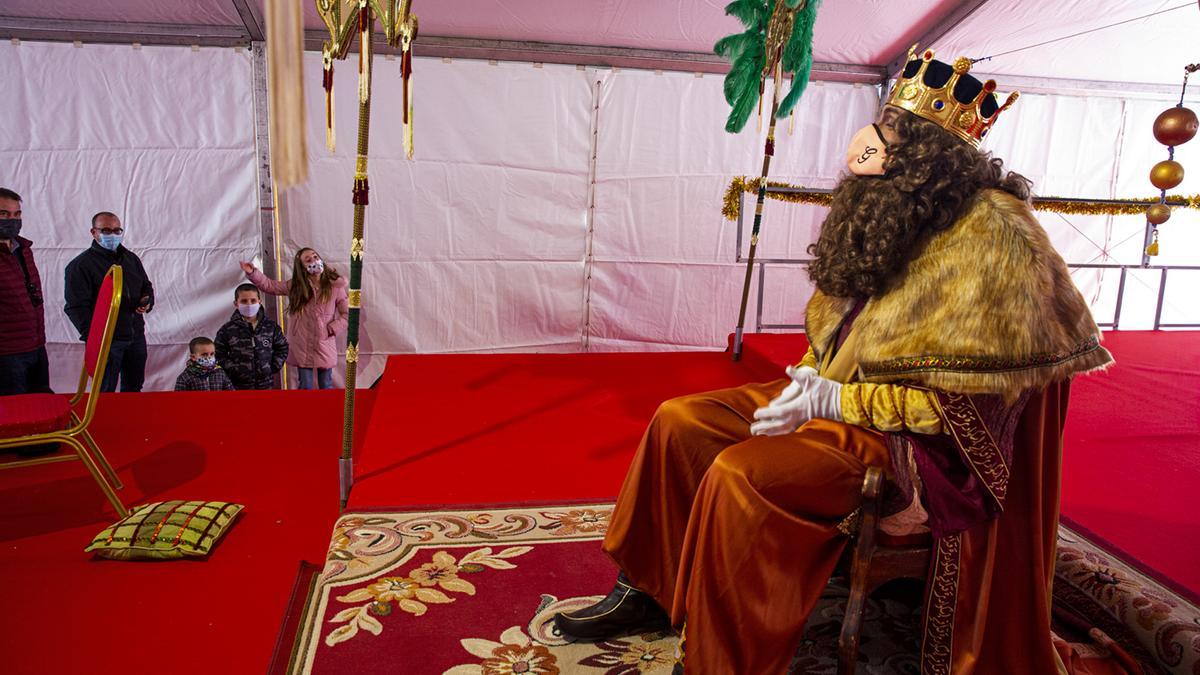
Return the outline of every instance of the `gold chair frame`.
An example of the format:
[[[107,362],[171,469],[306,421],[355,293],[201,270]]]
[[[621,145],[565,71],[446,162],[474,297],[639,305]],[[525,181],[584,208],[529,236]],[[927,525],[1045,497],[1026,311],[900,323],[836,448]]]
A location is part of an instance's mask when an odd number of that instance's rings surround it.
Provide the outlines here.
[[[93,420],[107,364],[123,291],[123,271],[119,265],[112,265],[105,277],[112,277],[113,294],[110,301],[97,361],[89,382],[86,347],[77,391],[69,401],[71,426],[65,429],[0,439],[0,449],[59,442],[71,446],[75,452],[0,463],[0,469],[6,469],[47,464],[77,459],[81,460],[121,518],[127,517],[128,512],[114,491],[124,487],[112,466],[97,445],[88,428]],[[81,416],[77,414],[76,407],[87,396]]]

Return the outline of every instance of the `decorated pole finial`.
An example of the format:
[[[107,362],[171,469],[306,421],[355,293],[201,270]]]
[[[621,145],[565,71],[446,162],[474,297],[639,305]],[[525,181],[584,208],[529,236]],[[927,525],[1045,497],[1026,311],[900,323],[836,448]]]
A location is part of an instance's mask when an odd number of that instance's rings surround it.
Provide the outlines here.
[[[725,7],[725,12],[740,19],[748,30],[720,39],[713,48],[716,53],[731,60],[731,68],[724,81],[724,96],[732,108],[724,129],[735,134],[743,129],[752,110],[761,104],[767,77],[775,81],[749,250],[732,356],[735,361],[740,359],[745,318],[771,159],[774,154],[776,121],[779,116],[788,116],[806,88],[812,68],[812,36],[819,0],[735,0]],[[792,72],[792,84],[786,96],[781,97],[785,72]]]
[[[406,154],[411,160],[413,153],[412,139],[411,50],[417,31],[417,19],[411,12],[411,0],[316,0],[317,9],[329,32],[330,39],[323,45],[322,60],[326,110],[326,138],[329,149],[334,151],[333,61],[347,56],[355,34],[359,36],[360,47],[358,59],[359,74],[358,93],[359,106],[355,169],[352,190],[353,218],[348,296],[348,318],[342,450],[339,466],[340,506],[345,509],[353,480],[353,433],[360,324],[362,271],[365,248],[365,211],[369,201],[368,150],[372,78],[373,36],[377,18],[382,23],[387,44],[401,49],[404,110],[401,116]]]

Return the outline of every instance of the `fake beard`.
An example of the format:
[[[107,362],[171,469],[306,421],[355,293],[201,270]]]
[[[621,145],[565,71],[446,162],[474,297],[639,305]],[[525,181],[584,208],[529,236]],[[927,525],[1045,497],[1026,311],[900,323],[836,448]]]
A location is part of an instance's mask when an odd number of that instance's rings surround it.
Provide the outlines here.
[[[848,297],[869,297],[881,290],[886,281],[907,264],[920,231],[914,217],[915,205],[914,195],[900,191],[893,181],[884,177],[849,175],[841,180],[834,192],[830,211],[822,225],[818,241],[808,250],[815,258],[809,269],[810,277],[826,295]]]

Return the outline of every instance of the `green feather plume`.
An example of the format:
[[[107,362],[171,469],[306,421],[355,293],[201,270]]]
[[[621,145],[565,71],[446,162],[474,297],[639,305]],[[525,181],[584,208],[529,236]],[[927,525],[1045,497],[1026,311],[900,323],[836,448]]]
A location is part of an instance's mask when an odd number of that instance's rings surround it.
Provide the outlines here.
[[[820,0],[810,0],[804,8],[798,12],[792,33],[783,50],[782,61],[782,70],[794,73],[791,87],[781,102],[777,113],[778,117],[787,117],[807,88],[813,63],[812,49],[813,37],[813,29]],[[789,0],[789,6],[795,6]]]
[[[745,32],[733,34],[719,40],[714,46],[714,53],[730,60],[731,68],[724,81],[724,97],[732,109],[725,127],[727,131],[736,132],[742,129],[757,104],[762,70],[765,64],[765,35],[774,0],[735,0],[725,7],[726,14],[736,17],[748,28]]]
[[[766,63],[765,43],[768,24],[777,0],[734,0],[725,7],[726,14],[737,17],[748,30],[721,39],[714,46],[714,53],[730,60],[731,68],[724,81],[724,95],[731,108],[725,127],[726,131],[734,133],[741,131],[756,107],[761,92],[763,73]],[[812,32],[819,0],[808,0],[803,10],[798,12],[793,31],[783,49],[782,64],[784,70],[794,73],[792,86],[780,106],[777,116],[787,116],[798,101],[807,85],[812,65]],[[779,0],[791,8],[797,7],[804,0]]]

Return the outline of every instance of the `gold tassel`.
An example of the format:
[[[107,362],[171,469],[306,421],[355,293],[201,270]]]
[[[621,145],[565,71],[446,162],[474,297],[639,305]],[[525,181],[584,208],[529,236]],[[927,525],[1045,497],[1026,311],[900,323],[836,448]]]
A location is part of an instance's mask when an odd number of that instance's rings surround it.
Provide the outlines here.
[[[372,47],[370,26],[372,21],[371,12],[367,0],[359,0],[359,7],[360,50],[359,55],[359,103],[364,104],[368,101],[370,88],[370,60]]]
[[[1146,247],[1145,252],[1148,256],[1158,256],[1159,252],[1158,233],[1157,227],[1152,230],[1152,242]]]
[[[793,110],[789,116],[788,131],[788,135],[791,136],[793,135],[795,126],[795,110],[793,107]]]
[[[412,55],[411,48],[418,31],[418,23],[416,15],[408,15],[400,29],[402,34],[401,43],[402,55],[401,60],[403,120],[403,133],[402,137],[403,145],[407,159],[412,159],[414,154],[413,127],[413,114],[414,108],[412,82]]]
[[[403,41],[403,51],[400,57],[401,90],[403,99],[403,134],[402,139],[404,147],[404,158],[413,160],[413,51],[409,49],[412,43],[406,34]]]
[[[407,119],[404,125],[403,144],[407,159],[412,159],[414,155],[413,114],[412,84],[410,76],[404,85],[408,95]]]
[[[326,144],[329,151],[334,152],[336,148],[333,99],[333,63],[332,54],[323,49],[323,86],[325,93],[326,131]]]

